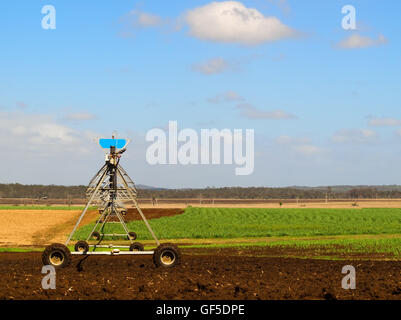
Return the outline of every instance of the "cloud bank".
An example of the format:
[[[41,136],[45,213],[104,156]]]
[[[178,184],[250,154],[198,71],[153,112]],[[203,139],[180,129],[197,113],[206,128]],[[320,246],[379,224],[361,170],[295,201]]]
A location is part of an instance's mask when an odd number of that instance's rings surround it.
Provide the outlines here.
[[[298,32],[284,24],[276,17],[265,16],[257,10],[252,8],[248,8],[240,2],[236,1],[224,1],[222,2],[214,2],[188,11],[184,19],[189,28],[189,34],[193,37],[203,40],[216,42],[233,43],[248,45],[255,45],[290,38],[296,37]]]
[[[229,43],[245,45],[256,45],[291,38],[299,37],[299,32],[280,21],[277,17],[271,16],[266,16],[256,9],[247,7],[242,3],[238,1],[222,1],[220,2],[212,2],[203,6],[188,10],[179,17],[174,19],[169,19],[153,14],[144,12],[140,10],[133,10],[121,18],[120,22],[126,25],[127,28],[120,34],[126,36],[130,36],[131,32],[128,28],[140,29],[141,28],[163,28],[172,31],[178,31],[188,27],[188,35],[194,38],[206,41],[222,43]],[[280,0],[279,3],[285,3]]]

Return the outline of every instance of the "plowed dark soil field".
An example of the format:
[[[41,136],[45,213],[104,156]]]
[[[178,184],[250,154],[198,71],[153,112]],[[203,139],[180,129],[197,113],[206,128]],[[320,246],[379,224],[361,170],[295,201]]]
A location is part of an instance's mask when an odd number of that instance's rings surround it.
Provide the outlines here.
[[[43,290],[41,286],[42,276],[41,253],[0,253],[0,299],[206,299],[361,299],[401,299],[401,284],[400,263],[388,261],[336,261],[240,256],[232,255],[229,249],[209,252],[192,250],[185,253],[179,266],[172,269],[161,269],[154,266],[151,256],[120,256],[110,257],[106,256],[74,257],[69,268],[57,270],[56,290]],[[341,272],[343,265],[353,265],[356,269],[357,290],[345,290],[341,288],[341,281],[344,276]]]

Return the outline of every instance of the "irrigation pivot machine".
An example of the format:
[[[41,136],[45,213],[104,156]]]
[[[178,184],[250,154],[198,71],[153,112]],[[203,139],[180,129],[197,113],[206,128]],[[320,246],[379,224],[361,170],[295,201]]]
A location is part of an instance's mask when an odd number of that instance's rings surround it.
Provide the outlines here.
[[[137,191],[134,183],[127,173],[119,164],[122,155],[125,151],[130,141],[129,139],[117,139],[114,134],[111,139],[98,139],[99,146],[106,152],[106,162],[90,182],[86,192],[88,201],[65,244],[54,243],[46,247],[42,257],[43,265],[51,265],[58,268],[67,267],[71,261],[71,255],[153,255],[153,260],[156,266],[167,267],[173,267],[180,261],[180,251],[174,244],[161,244],[156,236],[137,202]],[[145,252],[143,244],[134,241],[137,236],[134,231],[129,231],[124,219],[127,210],[125,205],[130,202],[132,203],[139,213],[146,226],[156,243],[157,249]],[[99,209],[100,217],[96,222],[92,230],[88,235],[86,240],[81,240],[75,243],[74,250],[76,250],[71,252],[67,247],[81,222],[91,205],[97,205]],[[122,237],[130,241],[129,245],[102,245],[103,238],[110,237]],[[120,223],[124,233],[118,234],[110,234],[104,233],[105,225],[109,223]],[[88,244],[91,239],[95,240],[97,244]],[[95,250],[102,247],[101,251]],[[107,248],[111,250],[104,250]]]

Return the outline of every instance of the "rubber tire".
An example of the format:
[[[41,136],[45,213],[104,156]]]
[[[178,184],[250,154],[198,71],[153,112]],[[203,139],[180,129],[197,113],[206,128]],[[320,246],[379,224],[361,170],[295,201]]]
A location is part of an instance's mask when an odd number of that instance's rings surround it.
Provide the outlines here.
[[[92,233],[91,237],[92,237],[96,240],[100,240],[101,236],[99,232],[96,231]]]
[[[134,242],[136,243],[132,243],[130,246],[129,251],[144,251],[144,248],[143,244],[142,244],[138,242]],[[133,250],[136,249],[138,250]]]
[[[137,238],[137,234],[134,232],[129,232],[129,239],[136,240]]]
[[[84,248],[83,252],[85,253],[89,251],[89,246],[87,242],[85,241],[79,241],[75,244],[74,248],[76,252],[80,252],[79,247],[84,247]]]
[[[51,265],[56,268],[64,268],[71,264],[71,253],[69,249],[65,245],[57,243],[55,243],[46,247],[42,255],[42,259],[43,265]],[[51,264],[50,257],[53,251],[58,251],[62,253],[64,257],[64,261],[60,264],[58,265]]]
[[[180,263],[181,257],[181,253],[178,247],[173,244],[169,243],[158,245],[160,246],[155,249],[153,256],[153,261],[157,268],[158,267],[170,268],[174,267]],[[165,264],[162,260],[161,261],[162,255],[165,251],[169,251],[173,253],[175,257],[174,261],[170,264]]]

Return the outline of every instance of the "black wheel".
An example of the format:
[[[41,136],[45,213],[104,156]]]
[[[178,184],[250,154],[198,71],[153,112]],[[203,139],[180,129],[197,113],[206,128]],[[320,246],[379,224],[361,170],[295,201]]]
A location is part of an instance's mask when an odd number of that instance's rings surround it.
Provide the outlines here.
[[[144,247],[143,244],[142,244],[138,242],[134,242],[136,243],[132,243],[130,246],[129,251],[144,251]]]
[[[78,252],[83,252],[85,253],[89,251],[89,246],[87,242],[85,241],[78,241],[75,245],[75,251]]]
[[[92,233],[92,237],[96,240],[100,240],[101,236],[99,232],[96,231]]]
[[[42,261],[44,265],[51,265],[57,268],[64,268],[68,266],[71,262],[71,255],[70,251],[65,245],[56,243],[50,245],[46,247],[42,255]]]
[[[129,234],[129,239],[136,240],[137,238],[137,234],[134,232],[129,232],[128,236]]]
[[[167,244],[162,244],[158,247],[155,250],[153,256],[153,260],[155,264],[157,267],[161,267],[170,268],[176,266],[180,261],[181,255],[180,250],[176,246],[172,244],[166,243]]]

